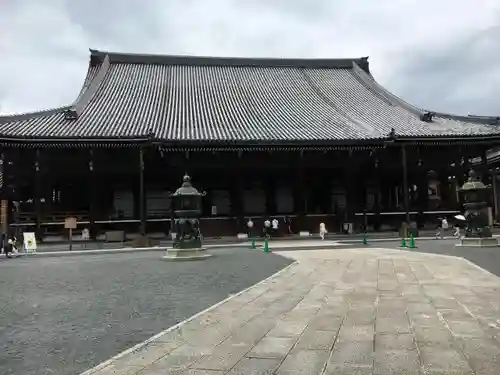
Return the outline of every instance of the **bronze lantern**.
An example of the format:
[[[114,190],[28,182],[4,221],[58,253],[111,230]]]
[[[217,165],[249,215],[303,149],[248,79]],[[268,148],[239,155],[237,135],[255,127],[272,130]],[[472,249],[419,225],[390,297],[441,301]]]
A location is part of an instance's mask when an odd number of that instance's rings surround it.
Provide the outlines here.
[[[173,211],[173,228],[176,234],[173,247],[180,249],[198,249],[202,247],[202,236],[200,230],[200,219],[202,207],[202,199],[207,193],[201,192],[192,186],[190,176],[185,174],[183,178],[183,184],[171,195]]]

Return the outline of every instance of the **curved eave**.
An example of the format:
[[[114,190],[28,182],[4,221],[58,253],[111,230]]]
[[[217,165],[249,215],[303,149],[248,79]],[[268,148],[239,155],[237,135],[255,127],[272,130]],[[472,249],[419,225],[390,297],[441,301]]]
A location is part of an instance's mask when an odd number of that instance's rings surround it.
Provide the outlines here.
[[[428,122],[432,122],[433,117],[474,124],[500,125],[500,117],[496,116],[478,116],[474,115],[464,116],[439,112],[426,109],[419,108],[397,96],[378,83],[373,76],[365,71],[355,64],[354,63],[353,71],[367,86],[371,88],[374,94],[385,99],[391,104],[402,108],[416,116],[422,119],[425,118],[425,115],[430,115]],[[500,126],[499,128],[499,134],[500,132]]]
[[[10,123],[23,121],[38,117],[47,117],[63,113],[71,108],[71,105],[67,106],[64,106],[52,109],[43,110],[39,111],[12,115],[8,115],[0,116],[0,124],[6,123]]]
[[[402,108],[416,117],[421,118],[426,112],[422,110],[405,101],[401,98],[395,95],[388,90],[383,86],[377,82],[373,76],[369,73],[356,64],[353,64],[353,72],[364,85],[375,95],[394,106],[397,106]]]
[[[0,124],[17,122],[24,121],[34,118],[43,117],[47,117],[59,114],[63,114],[67,112],[72,110],[77,103],[84,97],[94,79],[99,71],[99,66],[94,65],[96,64],[89,63],[84,81],[79,93],[73,104],[62,106],[55,108],[23,113],[11,115],[6,115],[0,116]]]

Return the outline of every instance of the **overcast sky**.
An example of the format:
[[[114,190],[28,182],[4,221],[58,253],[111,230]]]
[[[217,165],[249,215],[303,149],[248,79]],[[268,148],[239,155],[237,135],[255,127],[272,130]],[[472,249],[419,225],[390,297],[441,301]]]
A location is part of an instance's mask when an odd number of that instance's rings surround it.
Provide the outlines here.
[[[0,113],[23,112],[71,104],[79,91],[87,68],[89,48],[126,52],[226,56],[265,57],[350,57],[370,56],[371,72],[379,82],[404,99],[427,109],[463,114],[500,115],[500,0],[210,0],[0,0]]]

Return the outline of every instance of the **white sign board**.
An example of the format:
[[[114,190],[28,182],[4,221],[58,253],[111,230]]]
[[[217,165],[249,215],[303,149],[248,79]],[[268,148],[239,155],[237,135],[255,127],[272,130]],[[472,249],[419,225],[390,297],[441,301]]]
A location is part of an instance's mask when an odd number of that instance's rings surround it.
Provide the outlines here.
[[[77,219],[74,217],[69,217],[65,219],[65,229],[76,229],[77,227]]]
[[[34,232],[24,232],[23,235],[23,239],[24,247],[26,252],[36,252],[37,248],[37,244],[35,234]]]

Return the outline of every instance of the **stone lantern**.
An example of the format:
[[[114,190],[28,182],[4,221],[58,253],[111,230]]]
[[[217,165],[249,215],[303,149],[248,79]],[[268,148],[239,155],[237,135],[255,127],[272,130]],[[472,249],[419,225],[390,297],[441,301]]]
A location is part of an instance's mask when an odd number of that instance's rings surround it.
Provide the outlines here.
[[[204,192],[200,192],[192,186],[190,176],[186,174],[183,178],[183,184],[171,195],[173,211],[173,221],[172,230],[176,235],[172,248],[167,250],[167,254],[162,258],[168,260],[186,260],[203,259],[211,256],[202,245],[202,237],[200,229],[200,221],[202,202],[202,198],[207,194]]]
[[[489,197],[491,193],[491,189],[480,181],[475,171],[471,170],[469,174],[469,178],[459,190],[465,211],[466,226],[465,235],[461,240],[460,246],[476,246],[483,247],[498,246],[498,240],[492,237],[491,229],[489,223],[489,216],[488,205]]]

